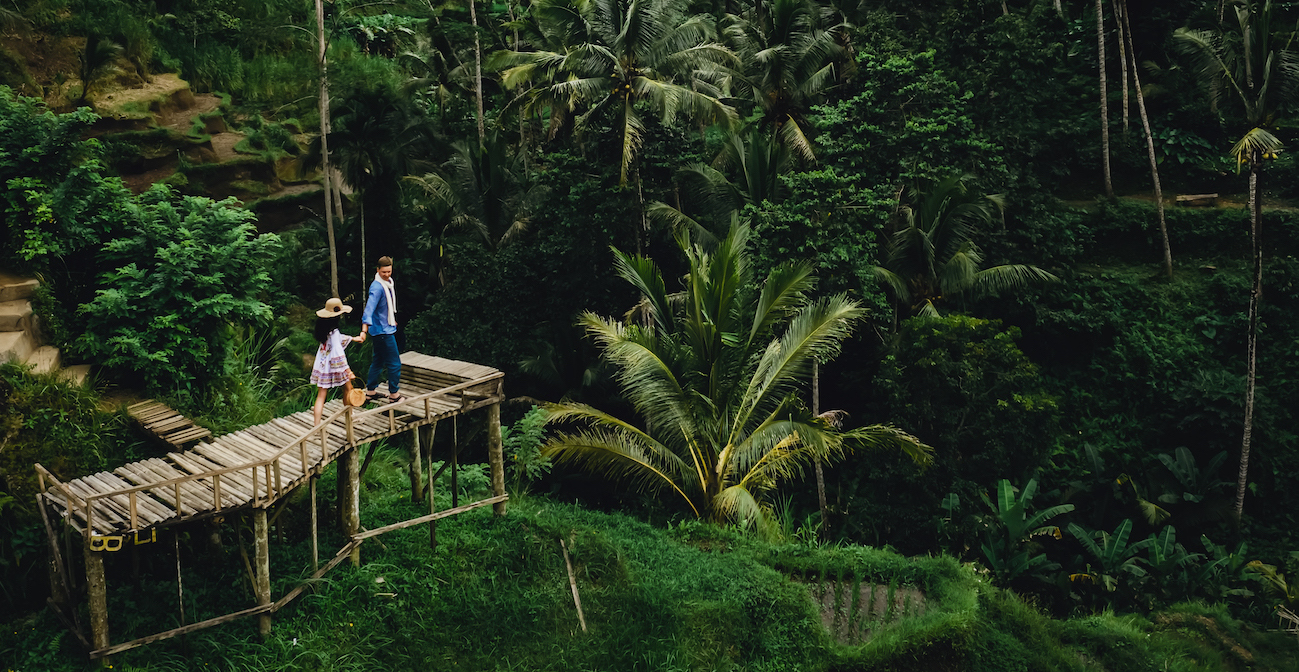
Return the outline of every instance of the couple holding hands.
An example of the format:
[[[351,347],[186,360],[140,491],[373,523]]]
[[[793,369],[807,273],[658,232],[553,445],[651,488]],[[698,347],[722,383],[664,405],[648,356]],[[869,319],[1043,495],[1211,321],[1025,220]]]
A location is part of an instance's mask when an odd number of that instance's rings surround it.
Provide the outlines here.
[[[372,337],[374,341],[373,357],[367,381],[365,401],[377,401],[385,396],[377,391],[381,373],[386,371],[389,402],[397,402],[403,398],[399,390],[401,365],[395,334],[397,329],[395,288],[392,280],[393,262],[392,257],[384,256],[377,261],[377,272],[370,286],[362,318],[361,332],[356,338],[343,334],[338,329],[341,315],[352,312],[352,308],[337,298],[330,298],[323,309],[316,311],[317,319],[314,330],[314,336],[319,345],[309,381],[319,388],[313,410],[314,424],[320,425],[327,389],[344,387],[344,399],[352,392],[352,374],[343,350],[351,342],[362,343]]]

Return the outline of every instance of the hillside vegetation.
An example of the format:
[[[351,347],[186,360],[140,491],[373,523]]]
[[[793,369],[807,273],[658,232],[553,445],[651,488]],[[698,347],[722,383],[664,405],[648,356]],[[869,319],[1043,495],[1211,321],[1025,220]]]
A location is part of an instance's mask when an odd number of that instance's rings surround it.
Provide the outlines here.
[[[137,668],[390,669],[1244,670],[1293,668],[1294,640],[1275,631],[1298,620],[1298,469],[1299,217],[1293,131],[1299,75],[1293,4],[1258,0],[1069,3],[1034,0],[691,2],[687,0],[532,0],[526,3],[324,2],[301,0],[18,0],[0,11],[0,270],[41,278],[34,304],[46,339],[96,370],[96,389],[75,389],[12,364],[0,368],[0,595],[8,623],[0,650],[14,670],[77,668],[75,647],[44,611],[45,531],[33,503],[37,461],[67,479],[160,452],[124,419],[121,400],[156,396],[220,435],[309,405],[313,312],[333,295],[358,308],[342,327],[353,334],[377,257],[393,255],[404,348],[504,370],[514,496],[509,517],[473,514],[442,523],[436,552],[416,529],[367,548],[363,567],[338,571],[284,613],[264,645],[242,623],[129,653],[119,663]],[[235,520],[169,539],[182,561],[188,621],[247,606]],[[175,570],[166,554],[114,569],[116,641],[175,626]],[[289,586],[304,564],[304,521],[290,509],[279,523],[275,578]],[[367,515],[394,520],[401,512],[395,451],[368,492]],[[573,551],[590,632],[577,629],[558,539]],[[484,445],[484,421],[439,430],[433,450]],[[369,369],[369,346],[348,351],[355,372]]]

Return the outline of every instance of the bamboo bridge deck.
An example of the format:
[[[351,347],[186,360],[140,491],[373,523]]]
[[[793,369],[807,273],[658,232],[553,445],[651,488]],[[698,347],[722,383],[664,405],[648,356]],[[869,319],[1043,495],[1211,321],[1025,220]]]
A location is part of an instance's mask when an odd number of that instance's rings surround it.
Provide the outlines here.
[[[503,372],[485,366],[408,352],[401,356],[403,366],[401,391],[406,398],[396,404],[381,400],[377,408],[347,408],[338,401],[328,402],[321,425],[313,427],[312,411],[306,410],[199,443],[191,449],[124,465],[110,472],[101,472],[63,483],[38,464],[42,495],[67,523],[96,546],[112,548],[124,538],[149,536],[153,529],[240,509],[269,507],[310,477],[318,474],[346,450],[499,401]]]

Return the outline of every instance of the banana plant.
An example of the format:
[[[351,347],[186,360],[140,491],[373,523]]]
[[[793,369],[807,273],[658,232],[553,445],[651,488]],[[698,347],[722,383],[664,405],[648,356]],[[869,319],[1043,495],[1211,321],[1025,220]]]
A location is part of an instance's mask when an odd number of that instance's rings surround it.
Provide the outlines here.
[[[1200,566],[1199,571],[1195,574],[1193,583],[1201,589],[1208,598],[1220,601],[1230,597],[1250,598],[1254,595],[1253,591],[1244,586],[1247,573],[1246,544],[1242,540],[1234,550],[1230,550],[1224,545],[1215,544],[1207,536],[1201,535],[1201,541],[1207,552],[1208,562]]]
[[[995,504],[983,493],[983,500],[992,510],[999,525],[989,526],[986,531],[986,541],[981,547],[988,566],[1000,582],[1006,584],[1022,576],[1038,574],[1058,569],[1059,565],[1049,560],[1032,539],[1044,535],[1060,538],[1062,533],[1057,525],[1046,525],[1047,521],[1061,514],[1073,511],[1075,507],[1071,504],[1056,505],[1030,514],[1029,508],[1037,490],[1037,479],[1030,479],[1022,491],[1018,491],[1005,478],[997,484],[997,499]]]
[[[1083,546],[1096,562],[1096,566],[1088,564],[1086,572],[1071,574],[1070,581],[1098,585],[1111,594],[1116,591],[1122,583],[1124,576],[1139,580],[1147,576],[1147,572],[1140,566],[1138,554],[1153,543],[1153,537],[1134,543],[1128,542],[1133,524],[1131,519],[1124,519],[1112,533],[1101,531],[1090,531],[1076,524],[1070,524],[1068,530]]]
[[[1263,584],[1265,590],[1270,596],[1278,597],[1284,601],[1283,607],[1293,607],[1299,600],[1299,584],[1293,584],[1288,581],[1284,573],[1279,571],[1275,565],[1266,564],[1257,559],[1246,564],[1246,570],[1252,574],[1256,580]],[[1292,558],[1299,558],[1299,552],[1291,551]]]
[[[1190,553],[1183,545],[1176,542],[1174,526],[1169,525],[1149,537],[1148,542],[1146,563],[1159,592],[1158,597],[1166,601],[1172,601],[1185,596],[1192,585],[1192,571],[1205,556],[1198,553]]]
[[[1182,493],[1166,493],[1159,496],[1159,501],[1169,504],[1176,504],[1181,502],[1198,503],[1217,490],[1224,490],[1232,486],[1230,482],[1220,480],[1215,477],[1218,470],[1227,457],[1227,452],[1223,451],[1214,456],[1203,469],[1198,468],[1194,457],[1186,447],[1178,447],[1175,451],[1175,457],[1162,453],[1157,456],[1181,486]]]

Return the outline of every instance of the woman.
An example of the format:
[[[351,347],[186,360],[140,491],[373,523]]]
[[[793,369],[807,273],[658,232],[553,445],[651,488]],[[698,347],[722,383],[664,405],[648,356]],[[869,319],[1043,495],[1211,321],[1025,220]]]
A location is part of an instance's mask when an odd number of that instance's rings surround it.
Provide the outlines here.
[[[342,386],[344,390],[344,398],[352,389],[350,368],[343,349],[351,342],[363,343],[365,339],[364,333],[355,338],[341,333],[338,328],[341,315],[352,312],[352,307],[343,304],[339,298],[330,298],[323,309],[316,311],[317,319],[313,333],[319,345],[309,381],[319,388],[313,409],[314,424],[319,425],[322,418],[324,404],[328,389]]]

